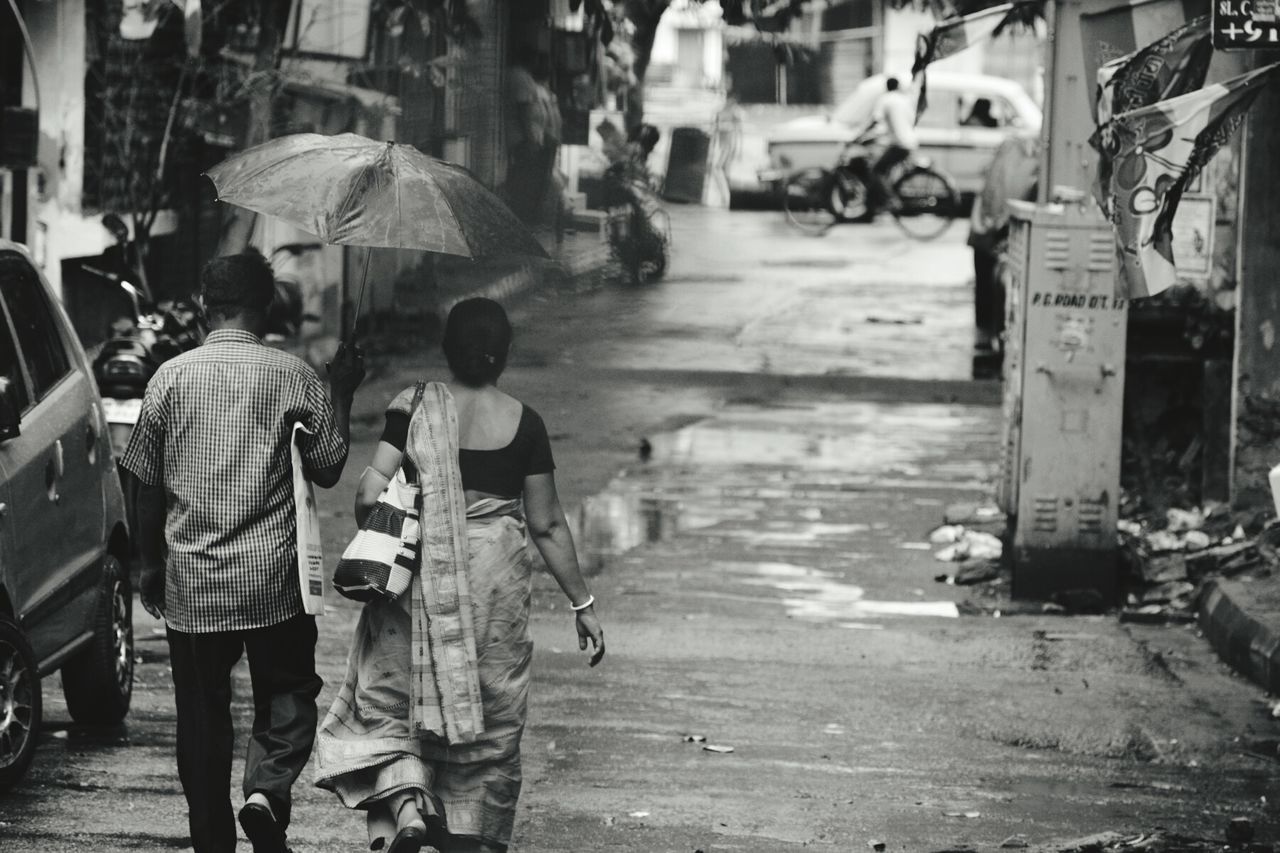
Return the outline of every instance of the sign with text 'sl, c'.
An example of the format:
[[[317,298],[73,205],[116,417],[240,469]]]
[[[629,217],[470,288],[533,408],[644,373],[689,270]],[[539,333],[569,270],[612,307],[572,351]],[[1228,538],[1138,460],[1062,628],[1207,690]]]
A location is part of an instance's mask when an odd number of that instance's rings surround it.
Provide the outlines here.
[[[1220,50],[1280,50],[1280,0],[1212,0],[1213,17],[1212,24],[1213,47]]]

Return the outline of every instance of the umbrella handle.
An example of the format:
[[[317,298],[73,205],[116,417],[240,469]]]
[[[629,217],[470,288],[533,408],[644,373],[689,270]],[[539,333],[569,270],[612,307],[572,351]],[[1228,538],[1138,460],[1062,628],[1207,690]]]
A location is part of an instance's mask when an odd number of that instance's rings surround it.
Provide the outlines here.
[[[350,330],[348,343],[354,345],[356,340],[359,321],[366,287],[372,248],[367,248],[365,255],[362,272],[360,287]]]

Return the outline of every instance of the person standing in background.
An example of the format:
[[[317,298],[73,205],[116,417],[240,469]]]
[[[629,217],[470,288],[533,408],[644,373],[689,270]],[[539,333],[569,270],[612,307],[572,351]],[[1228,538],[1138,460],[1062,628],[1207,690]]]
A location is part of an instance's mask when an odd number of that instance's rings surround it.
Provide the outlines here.
[[[743,110],[737,101],[731,78],[726,74],[724,106],[716,113],[714,124],[712,167],[712,176],[707,203],[713,206],[726,208],[730,206],[731,194],[729,170],[741,153],[743,133]]]
[[[507,80],[506,128],[508,161],[505,196],[510,207],[526,224],[537,226],[551,180],[562,135],[562,122],[556,97],[549,87],[550,69],[547,57],[529,46],[516,49]]]

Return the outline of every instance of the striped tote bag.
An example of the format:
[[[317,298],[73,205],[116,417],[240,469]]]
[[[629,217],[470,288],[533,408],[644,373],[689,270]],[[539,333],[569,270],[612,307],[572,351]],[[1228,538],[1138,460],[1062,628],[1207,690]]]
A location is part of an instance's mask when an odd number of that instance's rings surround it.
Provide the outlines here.
[[[332,583],[338,593],[350,599],[363,602],[384,598],[393,600],[406,593],[419,565],[420,540],[419,509],[419,485],[406,479],[403,464],[384,489],[355,536],[344,551],[336,566]],[[419,382],[411,409],[415,414],[424,390],[424,383]]]

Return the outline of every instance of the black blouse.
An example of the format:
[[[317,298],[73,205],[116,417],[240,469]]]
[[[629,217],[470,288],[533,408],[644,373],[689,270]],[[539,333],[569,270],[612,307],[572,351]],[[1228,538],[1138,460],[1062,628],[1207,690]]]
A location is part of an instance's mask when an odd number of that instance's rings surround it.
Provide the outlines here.
[[[548,436],[543,420],[531,407],[522,404],[521,416],[514,438],[506,447],[489,450],[460,449],[459,458],[463,488],[511,499],[522,495],[525,476],[554,472],[555,467]],[[406,446],[410,415],[403,411],[388,409],[381,439],[403,452]],[[416,473],[412,463],[405,457],[406,472],[412,476]]]

